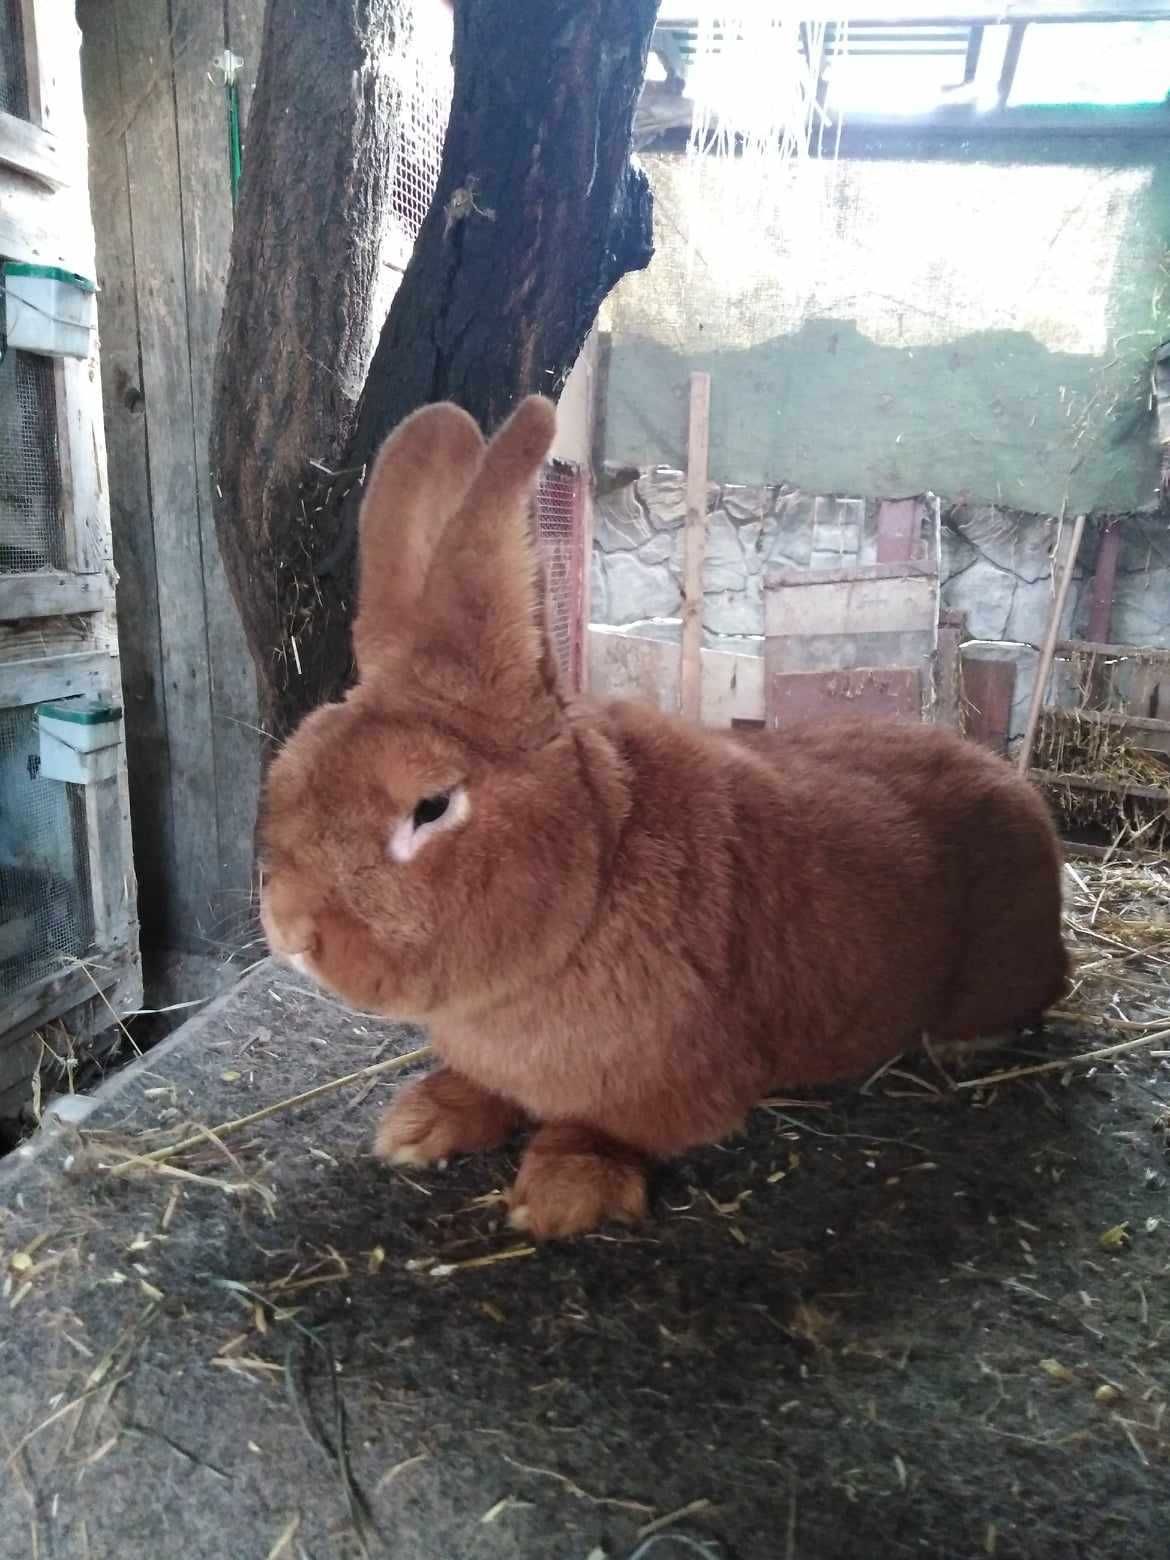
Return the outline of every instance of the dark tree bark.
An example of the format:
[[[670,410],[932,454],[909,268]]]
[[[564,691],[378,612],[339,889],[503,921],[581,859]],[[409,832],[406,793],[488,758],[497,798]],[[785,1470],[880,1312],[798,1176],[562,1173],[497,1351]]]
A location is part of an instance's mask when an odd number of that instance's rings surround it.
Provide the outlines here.
[[[370,252],[376,250],[392,158],[392,109],[372,62],[395,26],[394,8],[382,0],[344,7],[326,0],[269,0],[263,57],[253,103],[244,182],[218,354],[212,444],[219,538],[256,665],[265,727],[279,738],[315,703],[341,692],[350,673],[349,627],[360,472],[385,435],[410,411],[433,400],[455,399],[492,432],[524,393],[558,395],[606,294],[623,274],[648,263],[652,250],[650,191],[629,160],[632,127],[658,0],[469,0],[455,5],[454,100],[437,192],[369,365]],[[366,379],[356,406],[351,386]],[[306,102],[303,71],[314,85]]]

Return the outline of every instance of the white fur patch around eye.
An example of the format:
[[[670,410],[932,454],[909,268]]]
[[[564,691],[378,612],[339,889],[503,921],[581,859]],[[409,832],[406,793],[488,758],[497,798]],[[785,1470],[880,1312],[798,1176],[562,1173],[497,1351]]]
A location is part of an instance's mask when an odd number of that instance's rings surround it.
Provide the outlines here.
[[[462,825],[470,815],[470,802],[465,786],[459,785],[450,790],[448,806],[442,816],[431,822],[415,826],[413,811],[395,824],[389,836],[387,852],[391,859],[403,864],[412,861],[428,841],[436,835]]]

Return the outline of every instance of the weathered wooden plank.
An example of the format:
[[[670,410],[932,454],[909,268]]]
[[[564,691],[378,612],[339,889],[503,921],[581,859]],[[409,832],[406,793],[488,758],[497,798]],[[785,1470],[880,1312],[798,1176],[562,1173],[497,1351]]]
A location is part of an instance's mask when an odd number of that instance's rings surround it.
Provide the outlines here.
[[[679,678],[680,662],[677,642],[622,634],[594,624],[588,631],[589,687],[596,697],[647,702],[669,714],[680,710]],[[764,658],[759,656],[703,648],[701,652],[703,724],[716,728],[729,728],[735,720],[764,721]]]
[[[766,591],[765,607],[766,635],[786,638],[803,637],[809,635],[926,632],[934,636],[937,608],[937,580],[930,575],[907,575],[900,578],[857,580],[840,584],[815,584]]]
[[[1058,640],[1055,648],[1057,656],[1094,655],[1107,659],[1126,660],[1156,664],[1170,664],[1170,648],[1107,643],[1077,640]]]
[[[120,778],[116,776],[87,786],[85,792],[87,841],[91,866],[90,880],[95,942],[100,946],[120,948],[128,944],[135,901],[133,874],[127,872],[127,858],[123,843],[123,823]]]
[[[1170,754],[1170,720],[1128,714],[1116,711],[1087,708],[1049,708],[1045,712],[1045,720],[1061,722],[1071,727],[1081,724],[1115,730],[1133,746],[1144,751]]]
[[[763,724],[765,716],[764,701],[765,657],[703,648],[702,654],[703,698],[703,724],[713,728],[731,728],[737,721]]]
[[[0,708],[23,706],[46,700],[83,695],[109,694],[115,692],[117,681],[117,661],[107,652],[94,650],[68,655],[37,657],[0,663]]]
[[[776,672],[815,672],[856,667],[926,665],[935,649],[936,631],[923,629],[889,632],[810,634],[792,637],[768,636],[764,643],[769,675]]]
[[[1170,814],[1170,786],[1157,787],[1116,780],[1107,777],[1070,772],[1062,772],[1031,768],[1028,772],[1033,780],[1044,785],[1125,797],[1156,801],[1164,804]]]
[[[858,564],[828,568],[804,568],[785,565],[768,568],[764,583],[769,590],[784,587],[809,587],[896,580],[907,578],[936,578],[937,570],[935,564],[928,560],[906,562]]]
[[[707,533],[707,489],[710,395],[710,375],[704,372],[691,372],[686,483],[686,505],[680,682],[681,711],[685,717],[697,722],[702,716],[702,673],[701,666],[703,587],[703,570]]]
[[[1035,740],[1047,691],[1061,626],[1086,522],[1086,515],[1078,514],[1073,524],[1071,535],[1064,550],[1064,555],[1044,639],[1037,664],[1024,734],[1016,759],[1017,767],[1022,774],[1029,770]]]
[[[76,574],[59,571],[45,571],[33,574],[0,577],[0,619],[19,620],[96,612],[112,608],[114,601],[114,590],[106,573]]]
[[[225,49],[224,13],[219,6],[189,4],[176,14],[173,44],[175,101],[183,224],[183,248],[193,420],[191,454],[199,525],[212,718],[212,754],[218,842],[217,881],[212,909],[216,930],[230,932],[229,922],[247,907],[252,884],[253,842],[259,790],[261,739],[257,732],[255,675],[236,605],[230,592],[215,531],[210,484],[209,451],[213,365],[231,247],[233,219],[227,146],[227,104],[222,84],[208,78],[207,62]]]
[[[164,925],[147,930],[173,946],[197,946],[209,925],[218,886],[218,839],[208,643],[202,587],[203,560],[191,432],[193,419],[178,152],[171,69],[171,29],[167,0],[115,0],[120,75],[123,84],[138,83],[140,93],[125,135],[144,398],[167,733],[169,746],[173,829],[165,872]]]
[[[125,632],[120,650],[131,818],[134,834],[140,916],[154,939],[163,937],[170,878],[178,858],[171,801],[171,774],[156,567],[140,367],[129,193],[124,130],[131,111],[122,94],[114,0],[89,0],[85,8],[84,88],[91,111],[89,151],[98,254],[100,361],[108,461],[111,527],[119,581],[116,595]]]
[[[111,568],[112,560],[107,468],[100,379],[91,360],[65,359],[56,364],[55,376],[62,505],[66,516],[66,566],[84,575]],[[96,333],[92,342],[95,350],[98,344]]]
[[[24,7],[24,33],[28,83],[28,123],[50,136],[57,150],[58,185],[49,187],[7,167],[0,167],[0,254],[14,260],[55,265],[93,277],[93,244],[85,177],[85,123],[78,77],[78,28],[71,7],[48,0],[33,0]]]
[[[934,687],[933,716],[934,723],[960,730],[962,726],[961,647],[966,634],[966,614],[961,611],[940,610],[937,646],[934,669]]]
[[[1010,723],[1016,683],[1017,669],[1014,661],[963,655],[961,665],[961,680],[963,711],[963,730],[968,737],[1000,753],[1005,753],[1010,732]]]
[[[25,174],[52,189],[62,188],[73,180],[74,171],[63,156],[57,139],[49,132],[9,113],[0,112],[0,163]]]

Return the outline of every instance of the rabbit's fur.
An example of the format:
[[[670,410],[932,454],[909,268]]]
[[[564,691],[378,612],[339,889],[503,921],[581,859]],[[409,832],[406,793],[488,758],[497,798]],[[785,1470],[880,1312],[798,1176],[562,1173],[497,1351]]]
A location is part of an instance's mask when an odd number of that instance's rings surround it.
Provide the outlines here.
[[[521,1122],[539,1123],[511,1195],[512,1221],[541,1235],[568,1233],[645,1210],[645,1161],[726,1136],[766,1093],[859,1077],[926,1035],[955,1040],[1032,1021],[1064,990],[1068,966],[1060,929],[1060,850],[1043,801],[1000,759],[941,729],[853,718],[746,737],[697,728],[645,706],[565,697],[547,641],[526,506],[555,427],[552,406],[530,398],[486,449],[475,423],[451,405],[430,406],[405,421],[387,443],[369,479],[361,517],[361,595],[353,634],[360,681],[344,701],[312,712],[271,766],[263,806],[264,924],[272,946],[359,1008],[427,1023],[443,1067],[402,1091],[381,1122],[377,1149],[385,1159],[420,1162],[502,1143]]]

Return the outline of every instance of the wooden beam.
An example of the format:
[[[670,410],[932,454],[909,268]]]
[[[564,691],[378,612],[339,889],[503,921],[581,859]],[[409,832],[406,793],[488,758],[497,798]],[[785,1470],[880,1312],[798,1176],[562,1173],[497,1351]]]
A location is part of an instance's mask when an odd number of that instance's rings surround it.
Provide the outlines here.
[[[9,113],[0,112],[0,162],[36,180],[52,190],[62,188],[71,182],[73,175],[62,156],[56,138],[49,132]]]
[[[174,11],[173,76],[183,232],[187,334],[192,406],[190,458],[201,543],[202,590],[209,674],[211,746],[204,760],[213,782],[218,840],[211,923],[219,940],[229,941],[237,928],[250,922],[255,826],[258,805],[263,738],[259,736],[255,671],[238,611],[228,584],[214,523],[209,457],[213,365],[232,240],[233,218],[227,150],[227,103],[223,86],[209,81],[205,63],[224,47],[224,12],[204,4]]]
[[[820,569],[779,566],[768,571],[765,578],[766,589],[797,588],[910,579],[933,579],[937,577],[937,569],[932,561],[911,561],[897,563],[879,563]]]
[[[1056,654],[1061,657],[1097,655],[1103,659],[1128,660],[1154,664],[1170,663],[1170,648],[1108,643],[1070,639],[1057,641]]]
[[[113,692],[116,685],[117,661],[109,652],[89,651],[68,655],[44,656],[0,663],[0,709],[23,706],[47,700],[83,695],[95,695]]]
[[[933,717],[935,723],[948,726],[955,730],[962,730],[961,646],[967,632],[967,618],[964,612],[945,609],[939,613],[938,645],[935,659]]]
[[[159,598],[149,480],[125,136],[120,132],[131,115],[135,89],[133,81],[124,95],[119,65],[113,0],[89,0],[85,8],[85,45],[82,56],[86,100],[101,110],[90,137],[90,186],[102,196],[94,201],[99,281],[100,363],[108,451],[110,516],[113,542],[119,564],[118,601],[123,624],[133,625],[120,647],[130,799],[141,915],[152,929],[165,925],[168,887],[176,854],[171,796],[172,783]]]
[[[1101,776],[1032,768],[1027,772],[1034,781],[1049,786],[1058,786],[1073,790],[1082,790],[1128,798],[1158,801],[1164,803],[1170,813],[1170,787],[1156,787],[1115,780]]]
[[[702,630],[703,570],[707,532],[707,489],[710,397],[710,375],[696,370],[690,377],[690,404],[686,485],[687,511],[686,515],[680,691],[681,709],[685,717],[698,723],[702,714]]]
[[[1017,767],[1021,774],[1029,773],[1032,752],[1044,704],[1048,681],[1056,651],[1059,633],[1086,521],[1085,514],[1076,517],[1051,611],[1044,641],[1036,668],[1035,678],[1025,732],[1017,759]]]
[[[164,919],[151,927],[159,941],[178,947],[200,946],[218,912],[220,843],[216,802],[210,653],[205,601],[203,543],[192,435],[196,422],[192,380],[179,146],[173,78],[173,33],[168,0],[114,0],[118,62],[125,96],[139,104],[124,133],[131,228],[131,271],[136,283],[137,322],[156,580],[163,694],[170,763],[170,831],[156,847],[165,863]],[[166,82],[166,86],[136,99],[136,82]],[[223,154],[223,179],[227,180],[227,150]]]
[[[110,578],[106,573],[76,574],[60,571],[45,571],[32,574],[0,577],[0,619],[5,622],[99,612],[114,607],[114,590]]]

